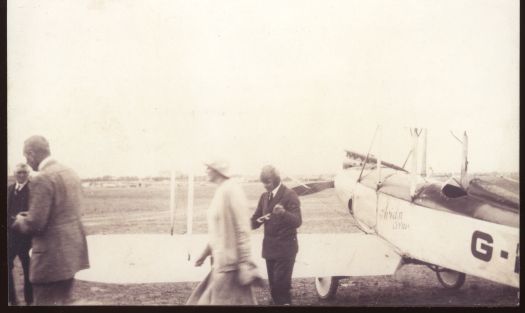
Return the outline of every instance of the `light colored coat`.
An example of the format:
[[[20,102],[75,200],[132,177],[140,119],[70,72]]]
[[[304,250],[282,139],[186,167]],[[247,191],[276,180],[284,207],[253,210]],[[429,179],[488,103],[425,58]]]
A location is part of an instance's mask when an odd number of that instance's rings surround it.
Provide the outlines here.
[[[73,278],[76,272],[89,267],[88,251],[86,238],[80,216],[82,193],[80,180],[74,171],[54,161],[49,161],[39,172],[32,181],[28,213],[26,217],[18,218],[15,223],[22,232],[33,235],[30,268],[30,279],[32,283],[46,283]]]
[[[208,224],[209,244],[211,249],[213,260],[213,266],[216,271],[223,272],[237,270],[240,263],[251,262],[250,224],[247,200],[241,186],[233,179],[228,179],[219,185],[210,204],[208,211]]]
[[[209,245],[213,259],[212,269],[208,275],[193,291],[186,304],[191,305],[253,305],[257,304],[252,288],[255,279],[259,277],[255,264],[251,261],[250,228],[247,200],[241,186],[233,179],[228,179],[220,184],[216,190],[208,210],[208,225]]]

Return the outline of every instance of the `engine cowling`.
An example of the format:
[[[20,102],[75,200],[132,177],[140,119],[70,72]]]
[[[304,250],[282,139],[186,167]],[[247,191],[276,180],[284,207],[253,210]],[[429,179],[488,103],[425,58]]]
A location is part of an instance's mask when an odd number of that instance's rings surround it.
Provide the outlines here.
[[[377,197],[375,189],[370,188],[362,184],[357,182],[361,171],[359,168],[351,168],[344,170],[337,175],[334,181],[334,185],[337,195],[344,207],[346,207],[356,222],[358,227],[366,233],[376,233],[375,229],[377,221],[376,203]]]

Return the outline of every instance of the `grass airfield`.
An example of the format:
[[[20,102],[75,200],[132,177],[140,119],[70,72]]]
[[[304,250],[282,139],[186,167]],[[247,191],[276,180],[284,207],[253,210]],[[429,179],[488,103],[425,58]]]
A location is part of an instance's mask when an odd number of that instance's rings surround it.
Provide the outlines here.
[[[317,297],[313,278],[295,278],[292,283],[293,305],[310,306],[516,306],[519,302],[518,293],[516,289],[471,276],[467,276],[464,286],[458,291],[450,291],[442,288],[433,272],[424,266],[408,265],[403,267],[393,276],[359,277],[342,280],[335,299],[331,300],[321,300]],[[140,188],[112,188],[90,187],[84,189],[84,206],[82,218],[88,235],[134,234],[170,234],[169,186],[163,185]],[[183,305],[198,282],[173,283],[147,283],[117,284],[93,282],[77,280],[73,292],[74,304],[83,305]],[[303,223],[298,232],[306,234],[359,232],[352,218],[336,197],[333,189],[301,198]],[[206,234],[206,210],[214,191],[214,185],[197,182],[195,186],[195,193],[193,219],[193,234]],[[177,183],[174,234],[182,234],[186,232],[187,187],[185,183]],[[244,183],[243,187],[248,198],[251,212],[255,210],[260,195],[264,190],[260,183]],[[16,259],[14,271],[19,302],[23,304],[22,275],[20,265]],[[271,303],[268,289],[257,289],[256,294],[259,304],[266,305]],[[253,233],[262,234],[262,227]]]

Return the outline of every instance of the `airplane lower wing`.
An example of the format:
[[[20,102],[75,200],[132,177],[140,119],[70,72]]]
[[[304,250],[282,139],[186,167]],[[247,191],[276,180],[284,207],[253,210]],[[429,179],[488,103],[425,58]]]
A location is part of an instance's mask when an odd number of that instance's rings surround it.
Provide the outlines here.
[[[202,234],[189,236],[181,235],[139,234],[122,235],[93,235],[87,237],[91,268],[77,272],[76,279],[88,281],[125,284],[138,283],[187,282],[202,280],[210,270],[209,261],[199,268],[193,265],[195,259],[206,245],[207,235]],[[386,243],[376,236],[359,233],[351,234],[299,234],[299,251],[294,269],[293,277],[358,276],[389,275],[394,273],[400,264],[401,257]],[[262,234],[255,234],[251,236],[252,246],[252,255],[262,277],[267,278],[265,260],[261,258]],[[188,253],[192,255],[188,261]]]
[[[75,278],[81,280],[108,283],[117,283],[121,284],[142,283],[187,282],[202,280],[209,271],[209,264],[198,267],[193,266],[194,260],[203,250],[207,241],[207,235],[197,235],[187,236],[183,235],[141,234],[119,234],[115,235],[92,235],[87,237],[90,264],[90,268],[76,273]],[[188,261],[188,251],[191,252],[192,260]]]
[[[362,233],[344,233],[340,234],[303,234],[299,235],[299,252],[296,258],[293,277],[315,277],[338,276],[365,276],[388,275],[395,273],[400,263],[401,259],[400,255],[396,253],[392,247],[379,237]]]

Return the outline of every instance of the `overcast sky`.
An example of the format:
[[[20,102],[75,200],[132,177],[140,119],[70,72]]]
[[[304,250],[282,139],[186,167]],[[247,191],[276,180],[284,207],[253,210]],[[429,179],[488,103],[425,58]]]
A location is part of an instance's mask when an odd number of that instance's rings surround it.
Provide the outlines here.
[[[252,1],[96,0],[8,0],[8,165],[10,172],[22,156],[23,141],[30,135],[41,134],[49,139],[53,155],[84,177],[104,175],[153,175],[173,167],[185,172],[190,167],[202,174],[202,160],[219,155],[232,159],[237,172],[247,175],[255,174],[265,163],[275,163],[285,174],[308,174],[334,172],[340,168],[344,147],[366,153],[377,125],[384,124],[382,156],[385,160],[402,164],[409,150],[408,126],[429,127],[429,165],[436,170],[460,171],[461,146],[448,131],[468,130],[470,171],[518,171],[519,160],[519,1],[481,0]]]

